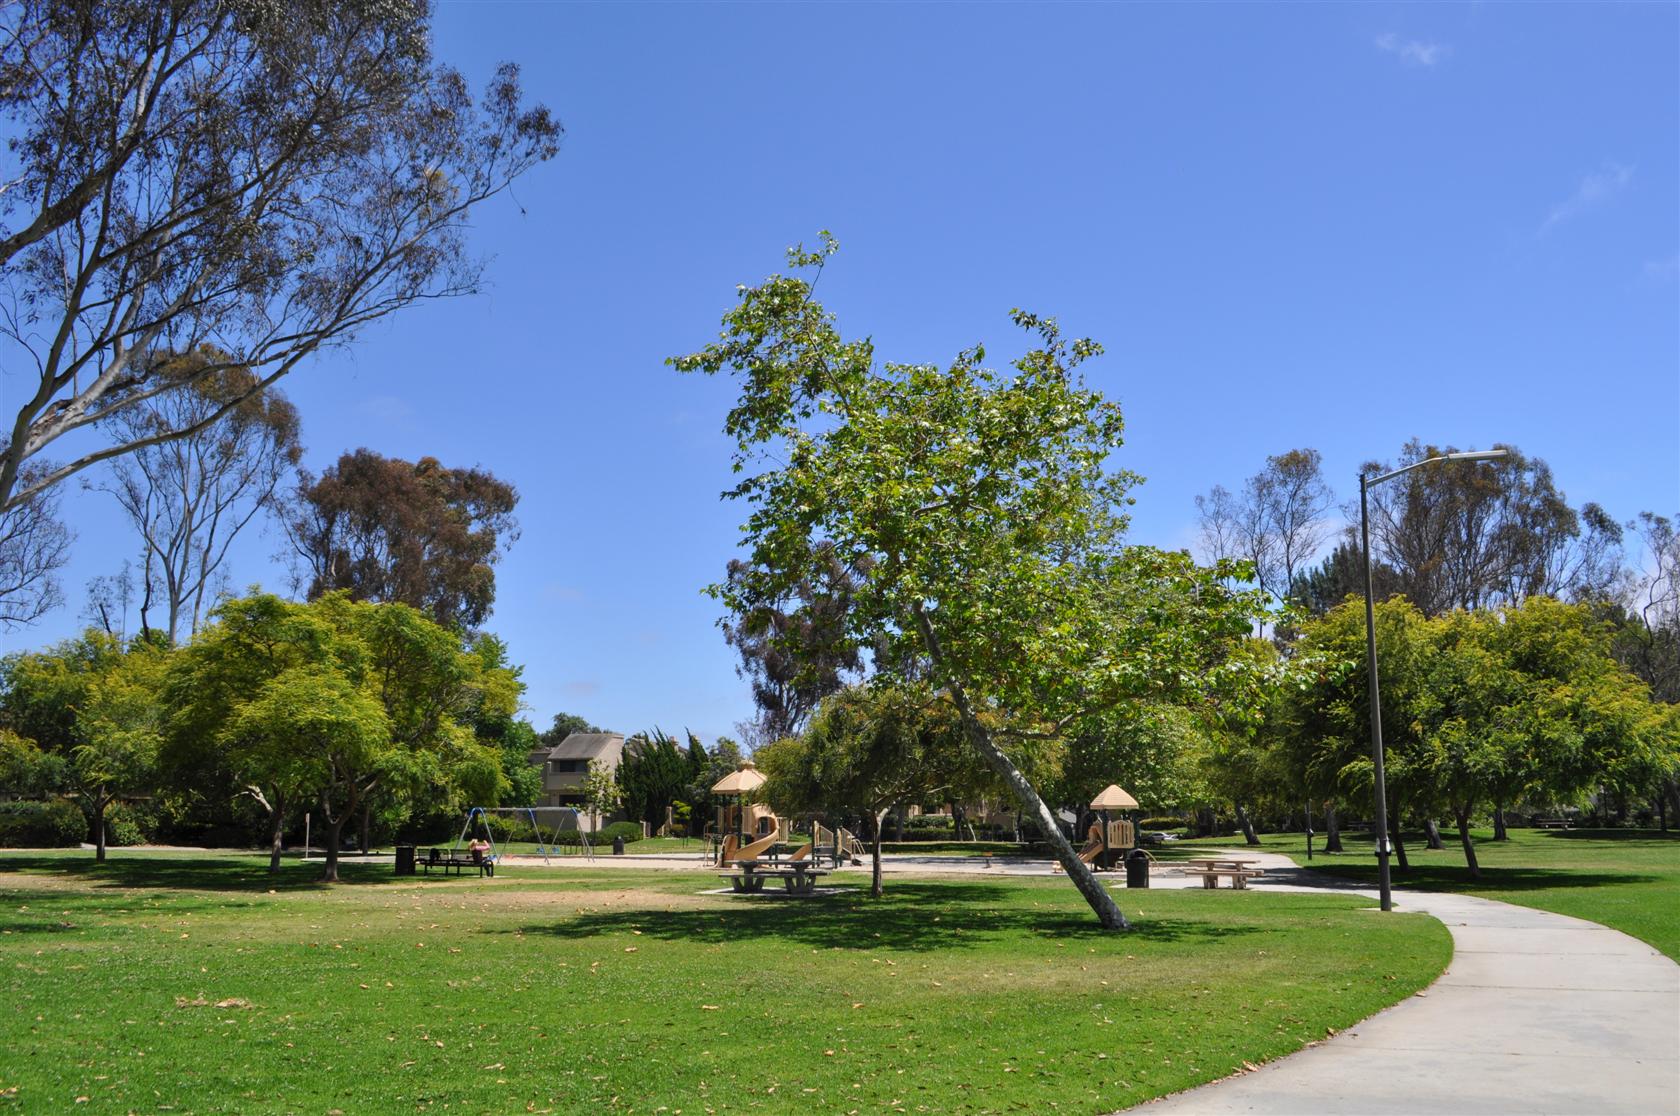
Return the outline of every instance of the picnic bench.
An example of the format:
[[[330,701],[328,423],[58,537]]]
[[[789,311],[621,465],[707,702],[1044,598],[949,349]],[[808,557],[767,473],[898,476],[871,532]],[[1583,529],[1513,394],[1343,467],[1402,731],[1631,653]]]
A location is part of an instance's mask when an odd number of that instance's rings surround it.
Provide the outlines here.
[[[1229,878],[1233,889],[1246,889],[1248,879],[1264,876],[1264,870],[1250,866],[1259,863],[1251,859],[1229,858],[1190,858],[1185,863],[1190,866],[1181,868],[1183,875],[1199,877],[1205,889],[1216,889],[1221,878]]]
[[[427,855],[419,859],[419,866],[429,875],[432,869],[436,868],[446,875],[452,872],[457,875],[468,869],[476,870],[480,876],[494,876],[494,858],[480,855],[464,856],[456,856],[452,852],[438,848],[432,848],[427,851]]]
[[[831,872],[807,860],[779,862],[752,861],[736,861],[734,871],[720,873],[720,879],[730,881],[733,892],[742,893],[761,893],[766,879],[781,879],[788,894],[812,895],[819,879]]]
[[[1571,819],[1565,818],[1543,818],[1537,817],[1532,820],[1532,827],[1539,829],[1558,829],[1567,830],[1572,829],[1573,823]]]

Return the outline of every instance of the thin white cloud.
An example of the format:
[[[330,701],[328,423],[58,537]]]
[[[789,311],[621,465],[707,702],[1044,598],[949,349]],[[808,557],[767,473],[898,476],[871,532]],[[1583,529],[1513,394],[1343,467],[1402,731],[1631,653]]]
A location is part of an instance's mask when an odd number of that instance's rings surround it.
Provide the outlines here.
[[[416,410],[407,400],[394,395],[380,394],[368,397],[355,404],[356,410],[365,417],[379,423],[395,427],[413,427],[418,416]]]
[[[1404,39],[1390,31],[1377,37],[1374,42],[1378,49],[1395,56],[1408,66],[1432,67],[1443,61],[1452,49],[1446,44],[1418,40]]]
[[[600,691],[601,687],[598,682],[589,680],[580,680],[564,683],[561,687],[562,692],[569,697],[587,698],[597,695]]]
[[[1585,176],[1570,197],[1552,207],[1539,231],[1543,235],[1557,225],[1573,218],[1620,194],[1633,179],[1635,167],[1609,162],[1601,171]]]
[[[1672,281],[1680,277],[1680,253],[1664,259],[1656,259],[1645,261],[1643,268],[1643,275],[1648,281],[1659,282]]]

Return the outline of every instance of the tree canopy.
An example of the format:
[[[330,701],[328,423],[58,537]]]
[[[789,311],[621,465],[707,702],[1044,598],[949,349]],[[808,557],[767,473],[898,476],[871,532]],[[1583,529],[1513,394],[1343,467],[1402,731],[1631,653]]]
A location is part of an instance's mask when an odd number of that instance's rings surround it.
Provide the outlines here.
[[[747,476],[730,492],[753,508],[744,528],[750,569],[713,590],[737,616],[791,596],[799,583],[817,576],[808,559],[823,544],[861,576],[846,618],[850,640],[873,651],[885,679],[912,662],[928,664],[933,685],[950,692],[969,741],[1054,842],[1058,857],[1105,927],[1124,928],[1125,918],[1061,833],[1052,814],[1008,754],[1009,742],[1062,731],[1084,714],[1139,698],[1190,698],[1204,683],[1224,683],[1230,643],[1248,633],[1259,602],[1225,584],[1236,568],[1200,568],[1187,555],[1123,544],[1127,492],[1138,478],[1107,464],[1124,430],[1119,408],[1080,382],[1076,366],[1101,351],[1094,341],[1065,339],[1055,321],[1017,310],[1011,318],[1034,338],[1033,346],[1002,373],[987,366],[983,347],[965,349],[948,365],[877,363],[872,341],[845,339],[801,275],[778,275],[741,291],[719,341],[672,362],[680,371],[737,375],[741,393],[724,426],[736,443],[735,468]],[[819,252],[790,251],[795,269],[821,268],[836,246],[826,236]]]

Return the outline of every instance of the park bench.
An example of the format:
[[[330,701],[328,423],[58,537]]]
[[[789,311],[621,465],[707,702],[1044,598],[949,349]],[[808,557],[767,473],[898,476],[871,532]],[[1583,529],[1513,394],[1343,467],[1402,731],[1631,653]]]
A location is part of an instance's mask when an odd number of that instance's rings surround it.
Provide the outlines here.
[[[431,848],[425,857],[419,859],[419,866],[429,875],[432,869],[437,867],[445,876],[452,872],[457,875],[468,869],[477,871],[480,876],[494,876],[494,859],[486,857],[456,856],[439,848]]]
[[[1534,828],[1543,829],[1558,829],[1567,830],[1573,828],[1573,821],[1567,818],[1540,818],[1536,817],[1531,823]]]
[[[781,865],[763,865],[755,861],[738,861],[734,871],[721,873],[719,878],[730,882],[732,889],[738,893],[754,893],[762,891],[766,879],[781,879],[788,894],[812,895],[819,879],[830,872],[806,861],[791,861]]]

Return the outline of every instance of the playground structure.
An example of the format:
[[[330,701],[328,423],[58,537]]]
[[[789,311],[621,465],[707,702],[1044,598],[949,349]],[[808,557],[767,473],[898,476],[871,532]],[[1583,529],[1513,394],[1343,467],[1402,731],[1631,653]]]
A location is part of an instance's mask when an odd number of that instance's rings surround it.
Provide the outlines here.
[[[1139,804],[1135,798],[1117,785],[1111,784],[1096,796],[1089,807],[1101,815],[1087,830],[1085,846],[1079,851],[1079,859],[1101,872],[1115,868],[1128,849],[1136,848],[1136,833],[1134,823],[1128,819],[1110,819],[1110,811],[1137,809]],[[1054,870],[1061,871],[1059,864]]]
[[[830,829],[818,823],[813,823],[812,832],[813,844],[820,853],[832,856],[835,867],[844,862],[858,864],[869,855],[869,850],[858,837],[845,828]]]
[[[536,852],[548,865],[551,856],[562,856],[559,834],[566,831],[577,832],[583,855],[592,861],[593,853],[588,834],[581,826],[581,815],[577,809],[570,807],[487,807],[473,806],[468,811],[461,832],[450,849],[450,857],[455,857],[460,847],[468,842],[476,822],[482,839],[489,844],[488,858],[493,862],[505,855],[498,845],[495,830],[488,822],[489,817],[509,817],[526,822],[531,826]]]

